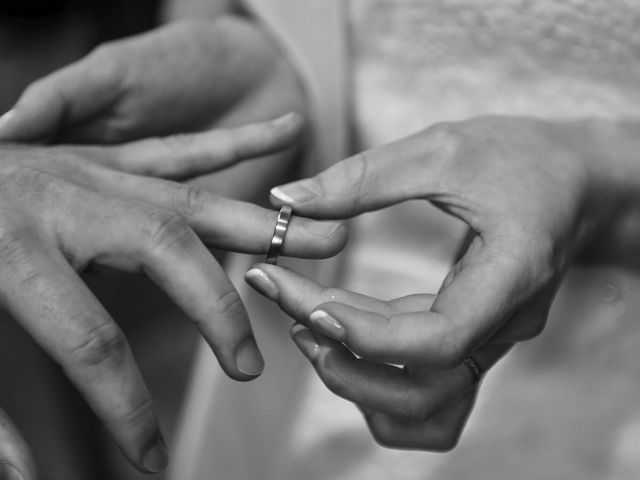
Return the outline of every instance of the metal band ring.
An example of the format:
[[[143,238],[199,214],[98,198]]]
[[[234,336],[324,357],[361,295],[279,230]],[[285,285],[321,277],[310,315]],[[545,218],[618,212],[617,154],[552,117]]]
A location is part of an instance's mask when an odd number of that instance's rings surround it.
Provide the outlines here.
[[[482,378],[483,373],[482,369],[479,363],[471,356],[469,356],[464,359],[464,363],[469,369],[473,377],[475,383],[479,383]]]
[[[275,266],[281,253],[291,217],[293,211],[291,207],[286,205],[281,207],[278,215],[276,224],[268,253],[267,252],[266,262]]]

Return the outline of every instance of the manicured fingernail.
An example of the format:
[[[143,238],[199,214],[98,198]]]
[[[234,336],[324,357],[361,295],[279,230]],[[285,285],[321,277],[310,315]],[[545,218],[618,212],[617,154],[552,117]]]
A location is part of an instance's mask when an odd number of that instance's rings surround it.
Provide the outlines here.
[[[255,289],[261,294],[274,301],[278,299],[279,292],[277,287],[273,281],[268,276],[265,272],[258,268],[254,267],[245,273],[245,280]]]
[[[271,195],[280,201],[286,204],[300,204],[311,200],[317,197],[320,193],[317,183],[311,180],[304,180],[271,189]]]
[[[321,310],[317,310],[312,312],[309,318],[313,326],[321,333],[331,338],[340,341],[344,341],[346,333],[345,329],[341,323],[325,311]]]
[[[257,346],[253,337],[249,337],[240,344],[236,352],[236,364],[239,370],[246,375],[253,376],[257,376],[261,374],[264,369],[264,360]]]
[[[318,357],[320,348],[316,340],[311,331],[300,324],[295,324],[290,331],[291,338],[304,355],[312,361]]]
[[[0,117],[0,131],[8,127],[13,119],[16,117],[16,111],[17,110],[13,109],[7,112],[1,116]]]
[[[0,467],[0,480],[23,480],[23,477],[19,471],[12,466],[7,464],[5,464]]]
[[[151,473],[158,473],[164,471],[168,464],[168,454],[166,446],[160,433],[158,433],[151,441],[144,454],[142,460],[144,468]]]

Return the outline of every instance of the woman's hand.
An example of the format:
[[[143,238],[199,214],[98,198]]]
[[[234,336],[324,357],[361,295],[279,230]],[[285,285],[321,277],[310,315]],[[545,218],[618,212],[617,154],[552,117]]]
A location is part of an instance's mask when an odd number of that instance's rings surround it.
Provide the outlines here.
[[[0,141],[111,143],[162,135],[204,130],[214,125],[233,125],[272,118],[288,111],[304,112],[305,106],[301,87],[293,70],[271,39],[252,21],[233,15],[223,15],[212,19],[181,21],[137,36],[104,44],[83,59],[30,85],[12,110],[0,119]]]
[[[62,367],[98,415],[130,461],[145,472],[160,471],[167,462],[152,401],[121,330],[75,272],[96,265],[149,276],[193,320],[214,351],[227,375],[239,381],[251,380],[260,374],[264,365],[240,297],[207,247],[254,253],[267,252],[278,212],[220,197],[196,187],[136,174],[181,178],[217,169],[254,155],[289,147],[299,136],[303,127],[298,116],[290,115],[272,122],[178,137],[150,139],[111,147],[30,147],[8,144],[0,147],[0,306],[8,311]],[[288,255],[322,257],[336,253],[344,243],[345,229],[337,222],[316,222],[298,218],[292,223],[285,250]],[[0,463],[19,470],[26,480],[34,478],[25,449],[11,425],[0,429]],[[9,423],[0,417],[1,428]]]
[[[533,119],[488,117],[435,126],[403,140],[351,157],[314,177],[271,190],[275,205],[290,204],[296,213],[315,218],[346,218],[410,199],[424,199],[467,223],[474,234],[463,257],[451,270],[436,297],[420,295],[383,302],[340,291],[324,289],[283,269],[264,265],[247,273],[247,280],[314,332],[296,326],[294,338],[331,389],[364,407],[373,435],[385,445],[438,450],[454,446],[473,403],[476,387],[472,370],[462,362],[471,356],[485,372],[517,342],[537,336],[544,327],[553,296],[568,267],[576,258],[603,252],[597,245],[607,245],[607,253],[629,257],[638,253],[638,201],[639,182],[636,124],[601,121],[547,122]],[[406,366],[402,371],[389,364]]]

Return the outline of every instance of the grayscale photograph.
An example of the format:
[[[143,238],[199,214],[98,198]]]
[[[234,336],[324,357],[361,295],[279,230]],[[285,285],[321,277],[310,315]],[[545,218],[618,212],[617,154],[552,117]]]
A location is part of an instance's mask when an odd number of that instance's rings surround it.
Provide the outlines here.
[[[640,105],[640,0],[0,0],[0,480],[640,480]]]

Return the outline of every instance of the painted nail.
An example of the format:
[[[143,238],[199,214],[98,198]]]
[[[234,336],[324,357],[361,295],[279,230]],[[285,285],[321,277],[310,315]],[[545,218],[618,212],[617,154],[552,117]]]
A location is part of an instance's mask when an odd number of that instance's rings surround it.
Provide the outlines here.
[[[309,201],[319,196],[320,192],[318,184],[312,180],[304,180],[271,189],[271,195],[283,203],[295,205]]]
[[[290,331],[291,338],[304,355],[313,362],[318,357],[320,348],[315,338],[310,330],[300,324],[295,324]]]
[[[144,454],[142,460],[144,468],[149,472],[154,473],[158,473],[165,470],[168,464],[168,454],[167,449],[161,434],[157,433],[151,441]]]
[[[278,298],[279,294],[278,289],[274,282],[270,279],[266,273],[260,269],[254,267],[245,273],[245,278],[246,282],[263,295],[275,302]]]
[[[323,334],[335,340],[342,341],[345,339],[346,332],[344,326],[337,320],[325,311],[321,310],[317,310],[312,312],[309,318],[313,326]]]
[[[246,375],[253,376],[257,376],[261,374],[264,369],[264,360],[257,346],[253,337],[247,337],[239,346],[236,352],[236,364],[239,370]]]

